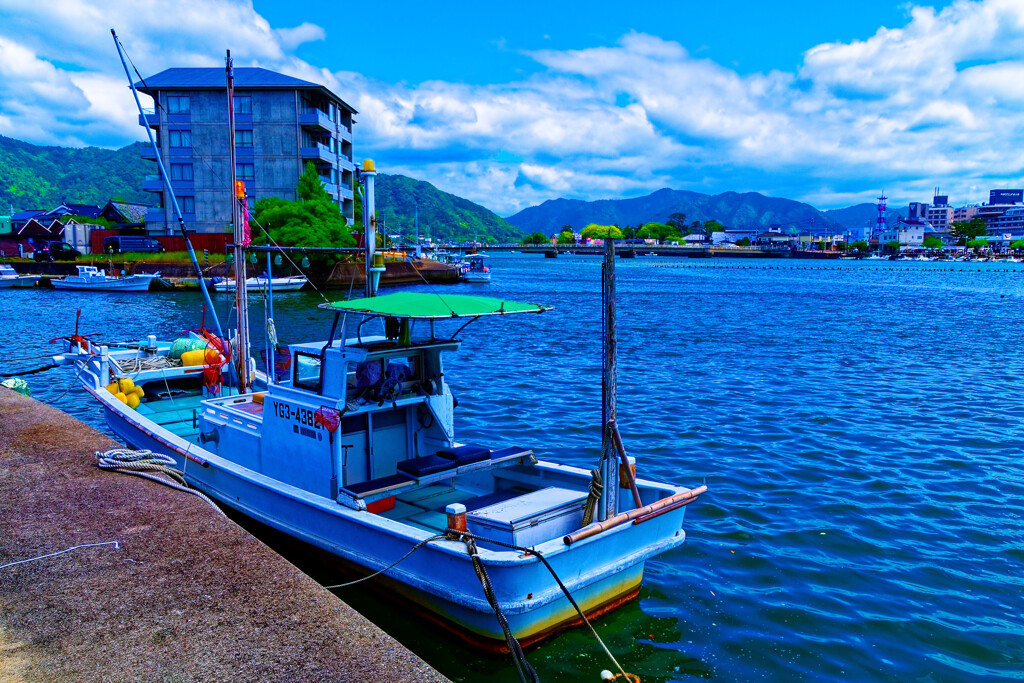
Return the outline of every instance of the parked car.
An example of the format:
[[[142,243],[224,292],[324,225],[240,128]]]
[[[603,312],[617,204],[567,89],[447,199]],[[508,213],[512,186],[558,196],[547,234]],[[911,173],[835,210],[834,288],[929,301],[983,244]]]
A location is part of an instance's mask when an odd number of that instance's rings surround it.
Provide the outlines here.
[[[155,238],[147,235],[118,235],[106,237],[103,242],[103,251],[108,254],[128,252],[135,252],[158,253],[165,251],[164,245]]]
[[[75,249],[65,242],[53,242],[47,244],[37,245],[33,255],[34,261],[45,261],[66,260],[71,261],[82,255],[81,252]]]

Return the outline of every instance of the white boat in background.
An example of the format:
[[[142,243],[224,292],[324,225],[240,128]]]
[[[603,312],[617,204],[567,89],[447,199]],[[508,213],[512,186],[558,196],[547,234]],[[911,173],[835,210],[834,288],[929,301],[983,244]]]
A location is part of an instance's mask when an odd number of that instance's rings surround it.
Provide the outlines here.
[[[888,257],[881,255],[880,255],[876,253],[871,255],[864,258],[864,260],[888,260]]]
[[[466,282],[490,282],[491,275],[489,267],[486,264],[487,255],[483,254],[471,254],[462,262],[460,274],[462,280]]]
[[[301,276],[270,278],[269,283],[274,292],[300,290],[308,281],[307,277]],[[258,292],[266,291],[268,279],[261,276],[246,278],[245,285],[247,290]],[[235,280],[214,281],[213,287],[216,292],[234,292],[236,288]]]
[[[7,264],[0,264],[0,288],[27,288],[35,286],[40,277],[37,275],[24,275],[17,273],[13,267]]]
[[[159,274],[137,274],[124,277],[110,276],[103,270],[93,266],[77,265],[78,275],[52,280],[52,284],[56,289],[69,290],[140,292],[148,291],[153,280],[159,278]]]

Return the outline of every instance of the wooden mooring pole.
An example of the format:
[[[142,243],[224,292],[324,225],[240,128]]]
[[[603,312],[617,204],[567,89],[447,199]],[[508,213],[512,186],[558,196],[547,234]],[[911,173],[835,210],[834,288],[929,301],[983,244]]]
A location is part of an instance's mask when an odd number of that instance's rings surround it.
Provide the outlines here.
[[[614,245],[609,233],[605,240],[605,255],[602,272],[603,333],[604,339],[602,387],[602,448],[601,473],[603,488],[598,508],[597,520],[603,521],[617,514],[618,474],[618,464],[617,451],[612,433],[616,412],[616,337],[614,255]]]

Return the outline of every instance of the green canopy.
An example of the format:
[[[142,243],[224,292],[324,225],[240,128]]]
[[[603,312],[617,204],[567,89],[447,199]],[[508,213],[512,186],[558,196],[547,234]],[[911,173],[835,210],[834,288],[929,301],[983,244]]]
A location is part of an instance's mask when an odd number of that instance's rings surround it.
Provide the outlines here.
[[[549,310],[551,306],[515,302],[489,297],[427,293],[399,292],[387,295],[326,304],[321,304],[320,308],[396,318],[437,319],[533,312],[538,313]]]

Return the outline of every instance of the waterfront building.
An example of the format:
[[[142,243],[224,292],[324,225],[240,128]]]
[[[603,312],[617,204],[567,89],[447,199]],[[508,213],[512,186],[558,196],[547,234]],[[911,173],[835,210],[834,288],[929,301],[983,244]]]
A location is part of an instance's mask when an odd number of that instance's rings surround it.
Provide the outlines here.
[[[948,205],[948,196],[942,195],[935,195],[931,206],[925,205],[926,207],[924,220],[938,230],[948,230],[949,226],[953,219],[954,211],[953,207]],[[911,216],[907,218],[915,218]]]
[[[308,161],[313,163],[328,194],[338,203],[344,216],[351,220],[354,212],[354,167],[352,159],[352,127],[355,110],[325,86],[259,68],[234,68],[234,98],[236,177],[245,184],[251,207],[257,199],[269,196],[296,200],[296,184]],[[231,178],[225,69],[221,68],[170,68],[135,84],[139,91],[152,97],[156,108],[140,115],[140,124],[154,129],[160,154],[187,225],[198,232],[224,232],[232,221]],[[160,206],[146,212],[146,228],[150,233],[166,234],[176,229],[172,205],[161,178],[152,175],[144,181],[142,189],[154,193]],[[155,160],[152,149],[147,147],[142,157]]]
[[[978,205],[971,205],[954,209],[953,222],[967,222],[973,219],[978,213]]]
[[[1024,190],[998,189],[990,191],[989,202],[979,207],[975,216],[985,221],[990,234],[1000,234],[1016,224],[1016,214],[1012,215],[1004,220],[1004,214],[1015,207],[1020,206],[1024,200]]]
[[[896,226],[889,228],[878,234],[878,243],[883,246],[890,242],[898,242],[901,247],[918,247],[922,246],[926,232],[934,232],[934,227],[927,223],[916,219],[900,219]]]

